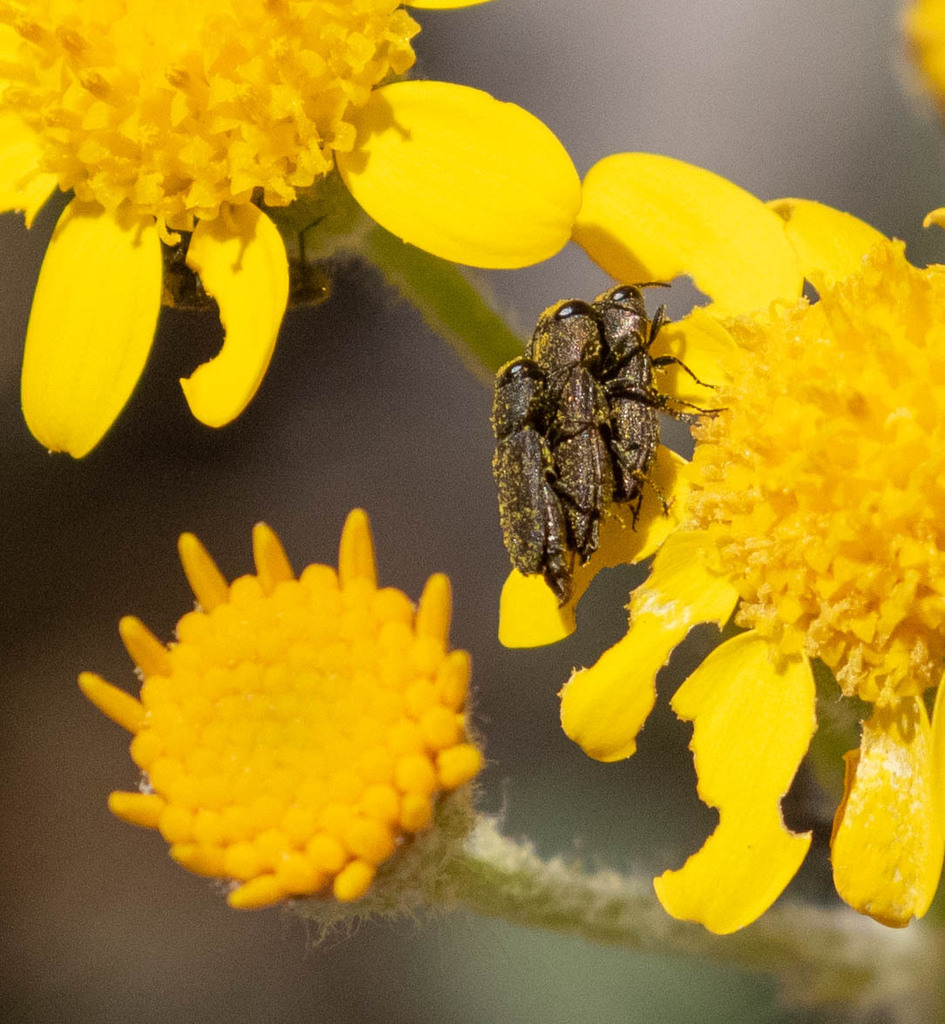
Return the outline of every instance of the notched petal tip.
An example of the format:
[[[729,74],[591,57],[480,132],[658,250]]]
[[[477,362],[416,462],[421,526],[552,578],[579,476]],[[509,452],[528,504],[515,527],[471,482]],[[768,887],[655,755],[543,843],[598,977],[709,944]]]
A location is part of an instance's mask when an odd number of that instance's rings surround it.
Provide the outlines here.
[[[338,574],[342,587],[357,579],[367,580],[372,586],[377,586],[377,570],[374,546],[368,514],[362,509],[358,508],[353,510],[348,514],[343,528],[339,546]]]
[[[678,690],[671,703],[679,718],[694,722],[692,742],[700,799],[719,810],[719,824],[702,848],[677,871],[667,871],[653,882],[664,909],[677,918],[700,922],[713,933],[726,934],[748,925],[768,909],[796,873],[810,846],[811,834],[796,835],[785,828],[779,808],[816,729],[814,680],[806,658],[778,659],[768,643],[751,631],[732,638],[714,651]]]
[[[261,383],[270,362],[289,297],[288,261],[281,237],[273,222],[256,207],[249,203],[226,211],[213,221],[199,221],[188,246],[187,264],[199,274],[205,290],[217,301],[226,335],[220,353],[180,381],[193,416],[209,427],[222,427],[237,417],[251,401]]]
[[[721,626],[728,619],[738,597],[730,583],[707,565],[704,540],[700,534],[678,532],[669,537],[657,555],[649,579],[631,594],[629,634],[603,654],[593,667],[575,673],[562,691],[561,719],[564,732],[590,756],[604,762],[630,757],[636,748],[636,737],[655,701],[655,677],[694,625],[712,620]]]

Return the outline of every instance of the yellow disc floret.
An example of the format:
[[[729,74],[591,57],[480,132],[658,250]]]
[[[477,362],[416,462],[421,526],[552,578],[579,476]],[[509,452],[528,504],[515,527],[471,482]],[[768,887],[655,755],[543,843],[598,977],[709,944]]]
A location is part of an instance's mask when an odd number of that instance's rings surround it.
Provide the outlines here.
[[[823,284],[818,301],[730,325],[743,354],[719,400],[726,410],[700,425],[694,465],[696,488],[690,502],[696,525],[709,531],[742,598],[737,620],[774,640],[785,653],[803,652],[820,658],[834,670],[845,693],[883,704],[938,683],[945,650],[945,343],[945,272],[939,266],[920,271],[907,263],[900,243],[886,243],[873,251],[860,272],[836,284]]]
[[[122,619],[121,635],[144,677],[139,701],[89,672],[79,677],[84,693],[103,711],[134,734],[130,754],[147,779],[140,793],[113,792],[108,806],[122,820],[160,830],[175,861],[197,873],[235,881],[228,901],[236,908],[261,907],[288,897],[331,893],[339,901],[357,900],[371,885],[376,872],[413,834],[430,826],[438,795],[470,780],[481,768],[481,752],[468,740],[463,711],[471,669],[467,653],[447,650],[451,591],[444,575],[430,578],[417,610],[400,590],[377,587],[373,549],[366,514],[357,510],[350,515],[341,540],[338,570],[311,564],[296,580],[276,535],[262,524],[253,531],[257,575],[238,578],[229,586],[195,536],[181,537],[181,559],[200,606],[178,622],[177,643],[165,648],[137,618]]]
[[[0,112],[8,108],[26,120],[44,142],[44,170],[56,174],[60,187],[112,211],[122,206],[138,215],[152,214],[171,229],[192,230],[194,217],[214,219],[223,205],[247,203],[258,189],[269,205],[284,205],[333,167],[333,150],[351,150],[355,134],[349,115],[387,75],[406,72],[415,58],[409,41],[419,28],[395,0],[89,0],[14,0],[0,5],[0,46],[4,59],[0,82]]]

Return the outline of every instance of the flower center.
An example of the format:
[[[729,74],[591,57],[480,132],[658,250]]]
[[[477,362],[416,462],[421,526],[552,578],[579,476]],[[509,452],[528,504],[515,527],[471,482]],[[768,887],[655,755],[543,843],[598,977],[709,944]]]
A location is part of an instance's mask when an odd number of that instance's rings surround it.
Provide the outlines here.
[[[0,38],[7,42],[8,25],[13,27],[0,74],[0,109],[14,109],[37,133],[45,146],[45,170],[57,174],[62,190],[74,189],[78,198],[114,210],[125,204],[141,215],[152,214],[173,230],[192,230],[194,217],[212,219],[224,204],[247,203],[259,189],[268,205],[285,205],[333,166],[333,150],[351,150],[356,132],[348,116],[389,73],[403,74],[415,60],[410,40],[420,28],[394,0],[150,0],[25,0],[0,7]]]
[[[718,546],[723,566],[741,589],[738,623],[756,629],[776,641],[785,653],[805,652],[832,667],[844,691],[881,704],[938,684],[945,650],[945,322],[945,267],[918,270],[906,263],[901,243],[878,246],[858,274],[822,290],[819,301],[729,325],[741,351],[730,384],[719,391],[724,411],[698,427],[691,510],[696,526],[707,530]]]
[[[357,899],[372,885],[376,870],[415,834],[431,826],[438,795],[467,783],[482,767],[481,753],[468,741],[463,712],[469,680],[468,654],[447,650],[450,598],[445,576],[431,576],[417,610],[400,590],[376,587],[367,517],[355,511],[344,528],[340,569],[311,564],[296,580],[275,535],[262,525],[253,533],[259,573],[227,584],[196,538],[186,534],[180,549],[185,568],[204,609],[186,614],[177,625],[178,642],[167,649],[134,617],[122,621],[124,642],[144,674],[139,702],[89,672],[80,679],[86,693],[102,710],[134,732],[130,755],[148,778],[144,793],[112,793],[110,808],[123,820],[160,829],[176,862],[200,874],[243,883],[229,894],[230,905],[243,908],[263,906],[287,897],[331,892],[341,901]]]

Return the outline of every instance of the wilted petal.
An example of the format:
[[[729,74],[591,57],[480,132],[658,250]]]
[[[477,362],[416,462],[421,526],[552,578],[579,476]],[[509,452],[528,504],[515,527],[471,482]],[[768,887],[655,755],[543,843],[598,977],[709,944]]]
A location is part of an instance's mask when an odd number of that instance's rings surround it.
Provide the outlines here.
[[[288,298],[288,262],[281,236],[272,221],[255,206],[248,204],[231,209],[213,221],[199,221],[188,248],[187,263],[199,274],[205,290],[217,301],[226,334],[220,354],[198,367],[190,377],[180,381],[193,415],[208,426],[221,427],[235,418],[246,407],[260,385],[271,358]]]
[[[569,156],[552,132],[530,113],[512,103],[502,103],[483,91],[451,83],[405,80],[375,90],[367,104],[356,113],[358,136],[353,152],[336,154],[338,168],[351,194],[374,220],[403,240],[447,260],[480,267],[507,268],[526,266],[553,256],[567,242],[581,199],[580,182]]]
[[[933,740],[926,710],[920,697],[906,697],[890,707],[877,707],[863,727],[860,750],[848,752],[845,794],[835,820],[831,855],[837,892],[856,910],[890,926],[900,927],[926,912],[937,890],[945,848],[940,818],[941,768],[932,761]]]
[[[779,217],[754,196],[718,175],[673,158],[643,153],[620,153],[604,158],[588,171],[583,187],[583,203],[572,236],[602,268],[618,280],[628,282],[665,281],[687,274],[714,302],[717,315],[737,314],[767,308],[774,299],[793,299],[801,295],[802,279]]]
[[[657,554],[649,580],[632,593],[630,605],[630,626],[627,636],[605,652],[593,667],[576,671],[562,689],[561,719],[564,732],[596,760],[611,761],[628,757],[636,750],[636,736],[655,701],[655,676],[693,626],[710,621],[722,627],[732,613],[738,597],[727,577],[713,570],[708,560],[704,534],[674,532]]]
[[[140,376],[149,353],[160,307],[162,260],[159,238],[152,218],[120,221],[97,206],[83,205],[74,199],[61,215],[46,252],[35,292],[25,345],[21,392],[24,415],[30,431],[46,447],[81,458],[97,444],[124,406]]]
[[[780,659],[767,641],[751,632],[736,636],[715,650],[678,690],[671,703],[679,718],[694,722],[693,749],[700,799],[719,810],[719,824],[702,848],[678,871],[668,871],[654,881],[657,895],[666,910],[676,918],[700,922],[712,932],[725,935],[752,922],[769,908],[797,871],[810,845],[810,834],[796,835],[784,828],[779,803],[789,787],[815,729],[815,686],[808,662],[802,657]]]

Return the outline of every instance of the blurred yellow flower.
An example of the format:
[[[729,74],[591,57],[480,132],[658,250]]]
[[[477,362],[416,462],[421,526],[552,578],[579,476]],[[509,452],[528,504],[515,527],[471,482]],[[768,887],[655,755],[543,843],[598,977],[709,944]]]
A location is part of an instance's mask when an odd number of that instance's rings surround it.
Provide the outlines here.
[[[349,515],[341,538],[338,569],[310,564],[296,580],[276,534],[260,523],[252,534],[257,573],[228,584],[196,537],[184,533],[179,546],[184,569],[199,605],[177,623],[177,642],[165,648],[138,619],[127,617],[119,624],[123,641],[144,678],[138,700],[90,672],[80,675],[81,690],[101,711],[134,734],[130,754],[145,776],[139,792],[112,792],[108,807],[122,820],[161,831],[176,862],[198,874],[230,880],[229,904],[238,908],[259,908],[287,898],[316,895],[356,901],[372,886],[378,868],[395,856],[409,856],[410,838],[432,826],[439,796],[473,779],[482,765],[481,753],[469,740],[463,712],[471,667],[467,653],[447,650],[451,592],[445,575],[430,577],[417,610],[400,590],[378,587],[368,517],[358,509]]]
[[[903,28],[910,47],[912,58],[918,69],[922,82],[941,112],[945,115],[945,2],[941,0],[915,0],[903,11]]]
[[[719,811],[719,824],[700,852],[654,881],[658,896],[669,913],[726,934],[753,921],[770,906],[798,870],[811,841],[786,829],[779,809],[816,727],[812,658],[830,667],[843,695],[869,708],[858,749],[847,754],[845,792],[833,824],[832,859],[836,889],[855,909],[893,927],[925,913],[937,889],[945,847],[945,713],[939,708],[945,640],[945,266],[918,270],[906,261],[902,247],[849,215],[800,199],[764,204],[714,174],[666,158],[622,153],[599,163],[589,174],[576,233],[604,268],[622,280],[665,280],[686,272],[716,301],[661,332],[660,339],[713,389],[702,388],[683,373],[664,374],[666,390],[703,408],[723,408],[697,426],[694,460],[664,459],[673,471],[658,484],[674,500],[668,517],[651,498],[649,519],[637,534],[611,518],[604,556],[583,567],[575,600],[601,565],[637,561],[659,547],[649,578],[631,595],[629,631],[593,667],[575,672],[561,692],[563,729],[591,756],[607,762],[629,756],[656,696],[655,676],[694,624],[733,622],[745,631],[722,643],[682,685],[671,701],[678,716],[695,724],[692,744],[701,798]],[[501,635],[513,647],[552,642],[573,629],[573,603],[560,610],[541,578],[511,576],[503,593]],[[802,277],[820,296],[812,305],[800,296]],[[925,698],[936,693],[931,722]]]
[[[287,257],[280,234],[258,204],[285,207],[337,168],[351,194],[372,218],[398,236],[442,258],[483,267],[518,267],[546,259],[565,244],[580,202],[580,183],[570,159],[550,130],[524,110],[467,87],[443,82],[393,81],[415,62],[411,40],[420,28],[396,0],[228,0],[145,2],[141,0],[11,0],[0,8],[0,211],[24,210],[28,224],[55,188],[76,193],[54,231],[37,285],[23,359],[22,399],[27,425],[44,446],[80,457],[94,447],[125,405],[147,360],[161,303],[162,243],[192,231],[186,260],[219,306],[226,336],[221,352],[181,383],[195,417],[216,428],[238,416],[257,390],[270,360],[288,296]],[[416,0],[413,7],[468,7],[483,0]]]

